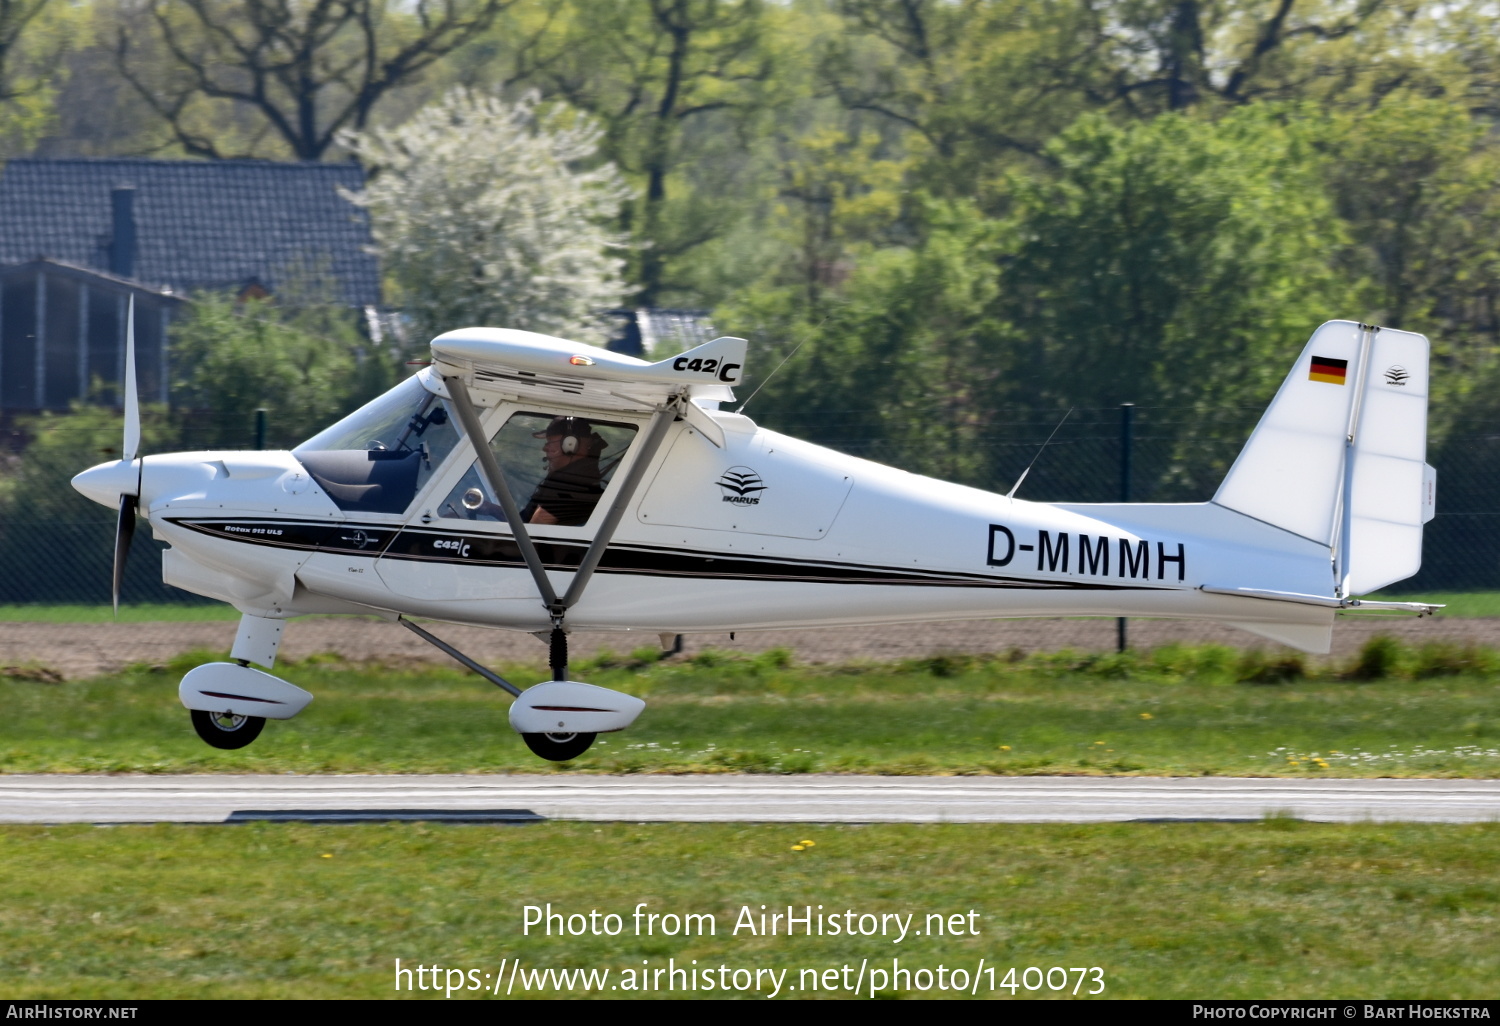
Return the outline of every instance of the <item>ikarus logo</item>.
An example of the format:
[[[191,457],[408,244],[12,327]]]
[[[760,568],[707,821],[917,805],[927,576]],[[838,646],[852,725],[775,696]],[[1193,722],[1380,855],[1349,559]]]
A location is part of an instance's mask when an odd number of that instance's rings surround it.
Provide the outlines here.
[[[735,466],[726,470],[716,482],[722,493],[722,501],[743,506],[758,505],[760,501],[760,495],[767,487],[758,473],[749,467]]]

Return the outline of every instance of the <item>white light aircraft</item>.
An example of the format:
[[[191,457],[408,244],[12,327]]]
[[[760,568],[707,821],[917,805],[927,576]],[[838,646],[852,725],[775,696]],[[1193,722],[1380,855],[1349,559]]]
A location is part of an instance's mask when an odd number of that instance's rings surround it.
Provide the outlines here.
[[[1428,344],[1424,336],[1338,320],[1317,329],[1211,502],[1187,504],[1043,504],[933,480],[797,441],[721,408],[743,376],[747,342],[726,336],[657,363],[518,329],[463,328],[432,340],[432,364],[290,452],[194,452],[140,457],[132,355],[128,361],[124,458],[81,472],[72,483],[83,495],[119,510],[114,571],[115,604],[137,512],[166,543],[162,578],[173,586],[229,603],[243,613],[229,661],[197,666],[181,681],[180,696],[200,736],[220,749],[247,745],[269,720],[295,717],[313,696],[271,674],[286,619],[307,614],[381,614],[420,635],[513,696],[509,722],[538,756],[559,761],[579,756],[599,733],[626,729],[645,706],[637,697],[567,679],[569,631],[636,631],[655,635],[1008,617],[1111,616],[1182,618],[1225,623],[1309,652],[1328,652],[1336,612],[1359,608],[1431,612],[1435,606],[1357,599],[1419,570],[1423,525],[1434,516],[1435,472],[1425,464]],[[552,679],[523,690],[470,659],[407,617],[531,632],[549,642]]]

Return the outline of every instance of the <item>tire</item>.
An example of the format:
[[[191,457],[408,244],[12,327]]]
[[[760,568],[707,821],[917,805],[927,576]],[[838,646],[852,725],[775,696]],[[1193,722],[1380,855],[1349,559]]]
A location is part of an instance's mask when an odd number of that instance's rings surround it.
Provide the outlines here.
[[[597,733],[559,733],[555,734],[539,733],[523,733],[521,736],[530,750],[541,758],[557,762],[567,761],[582,755],[595,741]]]
[[[198,735],[209,745],[219,749],[230,750],[246,747],[260,735],[266,721],[264,717],[244,716],[231,716],[199,710],[190,710],[192,722]]]

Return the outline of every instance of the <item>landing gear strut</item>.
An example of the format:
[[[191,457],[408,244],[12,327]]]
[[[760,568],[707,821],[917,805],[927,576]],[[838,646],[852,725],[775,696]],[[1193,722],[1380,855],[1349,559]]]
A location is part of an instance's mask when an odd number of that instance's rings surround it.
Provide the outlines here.
[[[521,735],[528,748],[541,758],[557,762],[568,761],[581,755],[596,741],[597,733],[589,732],[560,732],[538,733],[528,732]],[[568,677],[568,645],[567,634],[561,625],[561,616],[555,620],[549,640],[549,661],[554,681],[566,681]]]
[[[290,719],[302,711],[314,696],[290,683],[249,665],[252,661],[269,669],[273,667],[284,627],[284,620],[245,613],[241,619],[229,662],[208,663],[191,669],[179,685],[179,698],[191,714],[191,720],[198,736],[210,746],[225,750],[243,749],[261,734],[267,719]]]

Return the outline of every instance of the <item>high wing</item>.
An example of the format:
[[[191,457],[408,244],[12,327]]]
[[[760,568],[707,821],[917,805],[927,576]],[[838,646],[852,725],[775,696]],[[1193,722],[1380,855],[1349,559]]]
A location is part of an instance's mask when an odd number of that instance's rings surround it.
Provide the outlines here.
[[[536,333],[511,329],[467,328],[440,335],[431,344],[435,369],[442,377],[461,375],[475,388],[507,398],[559,401],[593,410],[637,410],[656,407],[673,394],[707,403],[733,400],[733,386],[742,380],[747,344],[745,339],[723,336],[676,356],[653,363],[597,347]]]

